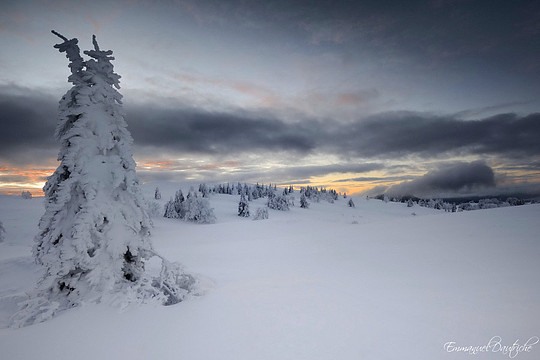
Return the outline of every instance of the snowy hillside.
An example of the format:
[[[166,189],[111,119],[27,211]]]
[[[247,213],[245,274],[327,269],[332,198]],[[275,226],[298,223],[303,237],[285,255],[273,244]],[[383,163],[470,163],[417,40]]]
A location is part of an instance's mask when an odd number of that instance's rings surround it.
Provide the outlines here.
[[[296,206],[287,212],[270,210],[268,220],[255,221],[237,216],[239,195],[211,195],[209,199],[217,218],[216,224],[203,225],[159,217],[154,219],[153,240],[156,248],[170,259],[181,262],[187,271],[198,276],[201,296],[193,296],[179,304],[166,307],[154,305],[134,306],[124,309],[90,304],[63,313],[50,321],[19,329],[7,328],[9,320],[25,291],[32,287],[39,274],[30,257],[30,249],[43,208],[42,199],[23,199],[19,197],[0,197],[0,219],[6,231],[4,242],[0,243],[0,346],[2,359],[161,359],[217,360],[292,359],[458,359],[473,358],[465,352],[452,351],[455,346],[485,346],[494,338],[490,351],[477,353],[473,359],[504,359],[513,356],[496,347],[498,337],[501,346],[522,345],[540,334],[540,290],[538,278],[540,271],[540,205],[533,205],[458,213],[448,213],[404,204],[354,198],[355,208],[347,207],[347,200],[341,198],[333,204],[325,202],[311,203],[309,209],[299,208],[299,196],[296,192]],[[517,359],[539,359],[540,343],[517,355]],[[161,207],[174,195],[174,189],[162,185]],[[265,198],[250,202],[251,211],[264,206]],[[155,184],[144,189],[149,198]]]

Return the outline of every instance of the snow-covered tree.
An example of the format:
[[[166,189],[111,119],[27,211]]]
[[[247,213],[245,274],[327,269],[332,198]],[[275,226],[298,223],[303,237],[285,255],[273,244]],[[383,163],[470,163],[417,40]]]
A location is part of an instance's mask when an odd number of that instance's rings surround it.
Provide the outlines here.
[[[60,163],[54,174],[49,177],[45,186],[45,212],[39,223],[39,232],[35,239],[33,255],[44,271],[37,290],[15,317],[15,326],[21,326],[46,320],[59,311],[79,305],[83,301],[141,302],[155,300],[170,304],[181,301],[193,282],[193,277],[177,272],[178,268],[170,264],[153,250],[150,235],[151,221],[146,211],[135,168],[131,146],[133,141],[124,119],[119,82],[120,76],[113,71],[111,51],[100,50],[94,35],[93,40],[94,49],[83,52],[91,59],[85,60],[81,57],[77,39],[68,39],[52,31],[64,41],[54,47],[65,53],[70,62],[71,74],[68,79],[74,86],[60,99],[59,118],[55,135],[61,146],[58,158]],[[162,259],[162,273],[154,278],[145,272],[145,262],[155,255]]]
[[[175,203],[173,199],[172,198],[166,203],[165,207],[164,216],[166,218],[170,218],[174,219],[179,218],[179,215],[175,208]]]
[[[2,222],[0,220],[0,242],[3,242],[5,239],[5,230]]]
[[[275,195],[273,191],[270,191],[268,195],[267,205],[269,209],[284,211],[288,211],[289,209],[289,204],[287,200],[287,197],[282,195]]]
[[[309,202],[308,202],[306,197],[304,193],[302,193],[300,199],[300,207],[305,209],[309,208]]]
[[[185,220],[198,223],[215,223],[216,219],[214,212],[212,207],[211,209],[208,199],[197,196],[195,192],[190,191],[184,203],[185,205]]]
[[[251,195],[252,199],[256,200],[256,199],[260,198],[260,194],[258,189],[256,188],[254,188],[251,193]]]
[[[181,218],[183,218],[184,214],[183,203],[185,200],[183,193],[181,189],[179,189],[175,194],[174,202],[175,208],[176,212],[177,211]]]
[[[181,190],[178,190],[175,195],[174,199],[171,199],[166,203],[164,217],[169,218],[177,218],[199,223],[214,223],[216,220],[213,210],[210,206],[208,199],[199,197],[193,187],[192,187],[185,199]]]
[[[32,199],[32,195],[30,191],[22,191],[21,193],[21,197],[24,199]]]
[[[255,214],[253,218],[253,220],[264,220],[269,218],[268,209],[269,208],[257,208]]]
[[[161,197],[161,193],[158,187],[155,188],[154,199],[156,200],[160,200],[162,196]]]
[[[252,192],[250,188],[245,184],[243,186],[243,190],[242,190],[245,195],[246,196],[248,201],[252,201]]]
[[[209,187],[205,184],[203,183],[199,185],[199,192],[203,195],[201,196],[205,197],[205,198],[209,196]]]
[[[238,207],[238,216],[243,217],[249,217],[250,215],[249,208],[249,204],[245,197],[245,196],[242,192]]]
[[[157,201],[151,200],[146,199],[145,204],[146,210],[150,218],[157,218],[161,216],[162,207]]]
[[[355,206],[355,205],[352,198],[350,198],[348,202],[348,206],[354,208]]]

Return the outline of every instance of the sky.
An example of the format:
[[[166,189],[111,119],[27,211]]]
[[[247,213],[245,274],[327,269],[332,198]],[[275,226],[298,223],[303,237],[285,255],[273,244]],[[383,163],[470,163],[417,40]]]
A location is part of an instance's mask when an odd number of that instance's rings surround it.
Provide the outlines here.
[[[0,5],[0,192],[18,194],[25,189],[37,194],[57,165],[58,144],[53,139],[59,98],[69,89],[67,59],[52,46],[60,41],[50,32],[54,29],[68,38],[78,38],[82,50],[89,49],[95,33],[102,49],[113,49],[115,70],[120,75],[126,120],[134,139],[134,157],[141,182],[166,181],[182,183],[213,182],[244,182],[302,186],[323,186],[350,193],[410,195],[429,197],[514,193],[540,194],[540,3],[536,1],[459,0],[407,1],[244,1],[132,1],[6,1]]]

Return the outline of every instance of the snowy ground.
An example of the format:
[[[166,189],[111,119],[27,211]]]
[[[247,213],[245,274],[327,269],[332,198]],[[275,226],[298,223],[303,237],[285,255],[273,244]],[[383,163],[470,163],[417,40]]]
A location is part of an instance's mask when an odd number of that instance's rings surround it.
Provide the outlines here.
[[[41,199],[26,200],[16,197],[0,197],[0,219],[6,229],[6,241],[0,245],[0,359],[133,359],[244,360],[265,359],[504,359],[514,355],[497,351],[472,355],[452,350],[452,346],[482,346],[498,335],[501,345],[523,344],[532,337],[540,335],[540,205],[535,205],[460,213],[446,213],[429,209],[355,198],[356,208],[348,208],[343,198],[334,204],[312,203],[309,209],[292,208],[290,212],[270,211],[270,220],[254,221],[235,216],[239,196],[213,195],[210,200],[219,221],[214,225],[199,225],[161,218],[155,219],[154,247],[170,259],[182,262],[188,271],[199,275],[205,294],[170,307],[135,306],[122,310],[104,305],[91,305],[65,312],[51,321],[20,329],[5,328],[18,300],[40,274],[30,258],[30,249],[43,208]],[[520,359],[540,359],[540,343],[514,357]],[[164,203],[173,193],[162,190]],[[260,202],[251,204],[251,211],[264,203]],[[456,343],[444,349],[447,342]]]

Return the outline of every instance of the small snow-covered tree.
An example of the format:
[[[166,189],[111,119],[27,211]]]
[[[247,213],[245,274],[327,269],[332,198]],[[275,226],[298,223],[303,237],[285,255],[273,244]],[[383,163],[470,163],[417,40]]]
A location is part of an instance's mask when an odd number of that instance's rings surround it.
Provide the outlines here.
[[[216,218],[214,214],[213,208],[211,208],[208,199],[199,197],[194,193],[193,194],[190,192],[187,197],[185,203],[185,220],[198,223],[216,223]]]
[[[186,199],[195,198],[197,197],[197,193],[195,191],[194,187],[190,187],[189,191],[186,197]],[[182,192],[181,194],[181,190],[180,192],[180,193],[183,198]]]
[[[269,209],[284,211],[288,211],[289,209],[289,204],[286,196],[280,195],[276,195],[271,191],[268,195],[267,205]]]
[[[161,205],[157,202],[153,200],[150,200],[146,199],[145,204],[146,210],[148,214],[151,218],[157,218],[159,217],[163,214],[161,213],[162,209]]]
[[[174,208],[177,213],[179,218],[183,219],[185,216],[186,210],[185,203],[184,205],[185,199],[183,193],[181,189],[180,189],[175,193],[174,204]]]
[[[355,206],[355,205],[352,198],[350,198],[348,202],[348,206],[354,208]]]
[[[251,195],[252,199],[256,200],[257,199],[260,197],[259,192],[260,191],[256,188],[254,188],[251,193]]]
[[[247,198],[248,202],[253,200],[252,197],[252,192],[250,188],[245,184],[243,186],[243,192]]]
[[[32,199],[32,195],[30,191],[22,191],[21,193],[21,197],[24,199]]]
[[[0,222],[0,242],[3,242],[5,239],[5,230],[3,225],[1,221]]]
[[[248,217],[250,216],[249,205],[248,201],[246,199],[244,194],[242,192],[238,207],[238,216],[243,217]]]
[[[131,146],[133,141],[125,123],[119,87],[119,75],[113,71],[111,51],[101,51],[94,35],[93,40],[94,49],[83,52],[91,58],[87,61],[81,57],[77,39],[68,39],[53,31],[63,42],[54,46],[61,52],[65,52],[70,64],[71,74],[68,79],[74,86],[60,99],[59,119],[55,135],[61,146],[58,158],[60,163],[54,174],[49,177],[45,186],[45,212],[39,223],[39,232],[35,239],[33,255],[44,271],[37,290],[14,318],[14,326],[22,326],[49,319],[58,312],[78,305],[83,301],[141,302],[155,300],[168,304],[180,302],[193,282],[193,277],[175,271],[178,269],[154,252],[150,238],[150,219],[146,211],[135,168]],[[156,255],[162,259],[162,273],[153,279],[145,270],[145,262]]]
[[[203,183],[199,185],[199,191],[203,197],[207,198],[208,197],[210,192],[209,189],[208,185],[204,183]]]
[[[154,199],[156,200],[160,200],[162,196],[161,197],[161,193],[158,187],[156,187],[154,195]]]
[[[185,208],[185,199],[181,189],[179,189],[175,194],[174,200],[172,198],[166,203],[165,208],[164,217],[176,219],[177,218],[184,219],[186,211]]]
[[[164,217],[166,218],[170,218],[174,219],[179,218],[178,212],[176,211],[175,207],[175,203],[173,199],[172,198],[166,203],[165,208]]]
[[[268,209],[269,208],[257,208],[255,214],[253,218],[253,220],[264,220],[269,218]]]
[[[309,202],[308,202],[306,197],[304,193],[302,193],[300,199],[300,207],[305,209],[309,208]]]

